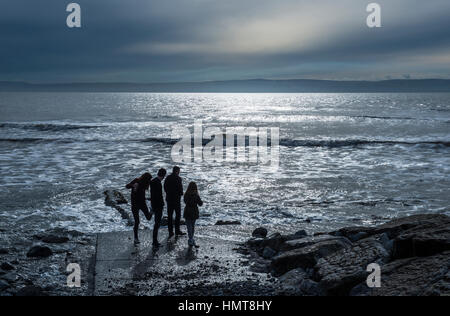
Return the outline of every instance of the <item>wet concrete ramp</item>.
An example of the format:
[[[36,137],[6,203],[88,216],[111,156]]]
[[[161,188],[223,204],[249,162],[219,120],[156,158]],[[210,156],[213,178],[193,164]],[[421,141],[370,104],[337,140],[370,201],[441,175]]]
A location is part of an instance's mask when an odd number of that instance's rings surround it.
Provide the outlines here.
[[[94,280],[94,295],[244,295],[262,295],[261,291],[267,291],[273,281],[266,273],[256,273],[251,271],[249,260],[237,250],[242,242],[248,239],[251,234],[251,228],[243,226],[204,226],[197,229],[196,240],[201,249],[190,249],[187,244],[187,236],[168,240],[168,232],[163,228],[160,233],[160,241],[162,245],[159,249],[152,249],[152,230],[146,230],[140,231],[141,245],[133,246],[133,232],[121,232],[98,234],[96,250]]]

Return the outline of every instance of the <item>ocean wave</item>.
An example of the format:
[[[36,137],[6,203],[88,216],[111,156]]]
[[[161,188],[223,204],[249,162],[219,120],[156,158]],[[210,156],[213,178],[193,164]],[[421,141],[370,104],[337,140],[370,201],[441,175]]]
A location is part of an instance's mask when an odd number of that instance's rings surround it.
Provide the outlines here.
[[[55,142],[64,143],[73,143],[78,141],[76,139],[62,138],[0,138],[0,142],[13,143],[57,143]]]
[[[354,139],[332,140],[298,140],[282,139],[279,143],[280,146],[287,147],[328,147],[332,148],[337,147],[345,147],[369,145],[410,145],[408,146],[422,145],[441,146],[450,147],[450,141],[408,141],[386,140],[376,140]],[[154,137],[150,138],[142,139],[141,142],[149,142],[160,143],[170,145],[175,145],[179,140],[175,139]],[[202,139],[202,144],[203,146],[209,143],[213,139]],[[245,145],[249,147],[249,137],[247,136],[245,140]],[[223,145],[227,147],[226,136],[224,136]],[[272,145],[270,139],[268,139],[268,146]],[[194,144],[194,139],[192,138],[190,143]]]
[[[45,139],[39,138],[1,138],[0,141],[1,142],[22,143],[31,143],[43,141]]]
[[[27,130],[32,130],[46,132],[53,132],[64,131],[84,129],[91,129],[100,128],[104,126],[92,125],[86,125],[64,124],[38,123],[0,123],[0,128],[11,128]]]
[[[299,140],[281,139],[278,146],[291,148],[300,147],[318,147],[333,148],[346,147],[369,146],[381,145],[392,146],[396,145],[415,146],[422,145],[429,146],[450,147],[450,141],[443,141],[439,140],[435,141],[412,141],[390,140],[376,140],[354,139],[330,140]],[[116,143],[124,142],[128,143],[132,142],[153,143],[159,143],[172,146],[178,143],[181,139],[175,139],[159,137],[149,137],[151,138],[139,139],[86,139],[64,138],[0,138],[0,142],[23,143],[49,143],[53,142],[58,143],[96,143]],[[202,139],[202,146],[206,145],[212,141],[212,139]],[[250,146],[249,136],[245,138],[245,146]],[[223,142],[223,146],[226,147],[228,146],[225,136]],[[267,146],[272,146],[270,139],[268,139]],[[194,145],[194,140],[192,137],[191,141],[191,145]],[[238,147],[235,138],[234,147]]]
[[[280,143],[281,146],[290,147],[332,147],[330,148],[339,147],[346,147],[368,145],[410,145],[408,146],[423,145],[441,146],[450,147],[450,141],[411,141],[381,140],[375,140],[353,139],[346,139],[344,140],[281,140]]]
[[[432,119],[429,119],[421,118],[403,117],[384,116],[375,116],[365,115],[361,115],[359,116],[350,116],[350,117],[367,119],[371,119],[388,120],[413,120],[428,121]]]
[[[138,142],[149,143],[160,143],[170,145],[174,145],[180,141],[179,139],[175,139],[158,137],[150,137],[144,139],[138,140]],[[203,139],[203,144],[209,143],[212,140],[209,140]]]

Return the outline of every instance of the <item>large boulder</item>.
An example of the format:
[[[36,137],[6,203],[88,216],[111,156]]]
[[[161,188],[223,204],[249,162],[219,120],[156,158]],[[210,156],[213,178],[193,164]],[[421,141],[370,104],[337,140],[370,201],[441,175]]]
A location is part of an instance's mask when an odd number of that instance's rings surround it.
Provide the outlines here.
[[[310,279],[305,279],[301,282],[300,287],[300,292],[302,296],[325,296],[324,291],[321,287],[319,283],[314,281]]]
[[[128,202],[122,194],[122,193],[116,190],[108,190],[104,192],[105,198],[105,205],[113,208],[117,210],[123,219],[127,221],[127,225],[129,226],[133,226],[134,222],[130,215],[130,213],[128,212],[119,205],[123,204],[127,204]]]
[[[361,295],[386,296],[435,296],[439,295],[446,296],[450,296],[450,252],[446,252],[441,254],[433,256],[420,258],[412,258],[397,260],[382,267],[381,284],[381,288],[369,289]]]
[[[450,217],[442,214],[420,214],[396,219],[375,227],[362,227],[358,226],[354,227],[346,227],[330,233],[331,235],[347,237],[349,239],[355,241],[375,235],[379,235],[385,233],[388,235],[389,239],[393,239],[405,232],[414,228],[422,229],[440,226],[450,226]]]
[[[43,246],[34,246],[28,251],[27,256],[27,257],[38,258],[45,258],[53,255],[53,253],[51,249],[47,247]]]
[[[274,275],[285,275],[281,281],[286,282],[289,277],[299,288],[295,293],[302,295],[450,295],[450,217],[442,215],[425,214],[396,219],[376,227],[348,227],[328,234],[322,233],[311,237],[295,238],[278,234],[263,238],[249,240],[248,245],[260,251],[269,245],[281,254],[272,259],[271,268]],[[381,288],[372,289],[367,286],[366,281],[369,274],[367,266],[377,262],[381,268]],[[304,271],[301,282],[294,278],[298,271]]]
[[[301,285],[304,280],[307,279],[307,274],[303,269],[299,268],[290,271],[285,274],[279,278],[279,282],[281,286],[283,293],[283,294],[294,295],[301,295]]]
[[[274,233],[265,238],[254,238],[247,241],[247,244],[251,247],[257,250],[258,253],[262,254],[265,248],[269,247],[270,248],[277,252],[279,251],[283,243],[285,242],[286,238],[279,233]]]
[[[367,278],[368,274],[366,271],[368,265],[372,263],[383,263],[388,261],[389,257],[388,251],[383,247],[382,243],[374,238],[369,238],[357,242],[351,247],[344,248],[330,255],[319,260],[315,268],[316,272],[315,279],[320,281],[320,286],[325,290],[328,295],[348,295],[351,289]]]
[[[291,270],[298,268],[306,269],[314,267],[319,259],[326,257],[339,250],[351,247],[351,242],[344,238],[342,239],[328,240],[319,242],[305,247],[292,250],[281,254],[273,259],[271,266],[276,275],[281,275]]]
[[[384,233],[388,234],[390,239],[393,239],[400,235],[406,231],[416,228],[419,230],[436,227],[441,227],[450,226],[450,217],[445,215],[439,214],[420,214],[393,220],[385,224],[376,227],[372,234],[372,235]]]
[[[124,204],[128,204],[128,202],[127,200],[121,192],[116,190],[107,190],[104,192],[105,198],[105,204],[108,206],[112,206]]]
[[[444,221],[442,224],[434,225],[427,225],[419,227],[415,227],[404,232],[394,239],[393,246],[393,255],[394,259],[398,259],[402,258],[431,256],[437,254],[450,250],[450,223]]]

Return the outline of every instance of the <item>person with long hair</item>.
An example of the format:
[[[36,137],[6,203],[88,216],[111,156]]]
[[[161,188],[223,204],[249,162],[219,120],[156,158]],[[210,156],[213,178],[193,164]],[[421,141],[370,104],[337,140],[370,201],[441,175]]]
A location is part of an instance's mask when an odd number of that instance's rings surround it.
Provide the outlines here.
[[[140,177],[135,179],[125,186],[127,189],[131,189],[131,208],[134,219],[134,244],[136,245],[140,244],[138,233],[140,222],[139,210],[143,212],[146,219],[150,221],[152,217],[152,212],[148,208],[146,202],[145,193],[149,188],[152,178],[151,173],[145,173]]]
[[[184,195],[184,201],[186,205],[184,212],[184,216],[188,232],[188,238],[189,236],[188,244],[190,247],[194,247],[199,248],[199,247],[195,242],[194,238],[196,221],[199,219],[199,209],[198,207],[203,205],[203,202],[200,197],[198,191],[197,185],[195,182],[191,182],[188,187]]]

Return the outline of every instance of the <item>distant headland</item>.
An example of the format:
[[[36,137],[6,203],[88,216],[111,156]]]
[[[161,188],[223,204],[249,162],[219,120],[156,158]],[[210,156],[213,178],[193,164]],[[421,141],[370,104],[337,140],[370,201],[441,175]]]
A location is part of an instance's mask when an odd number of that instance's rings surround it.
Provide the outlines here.
[[[153,83],[54,83],[35,83],[4,81],[0,81],[0,91],[7,92],[142,92],[207,93],[398,93],[450,92],[450,79],[405,79],[374,81],[345,81],[323,80],[300,79],[278,80],[256,79],[248,80],[213,81],[193,82]]]

